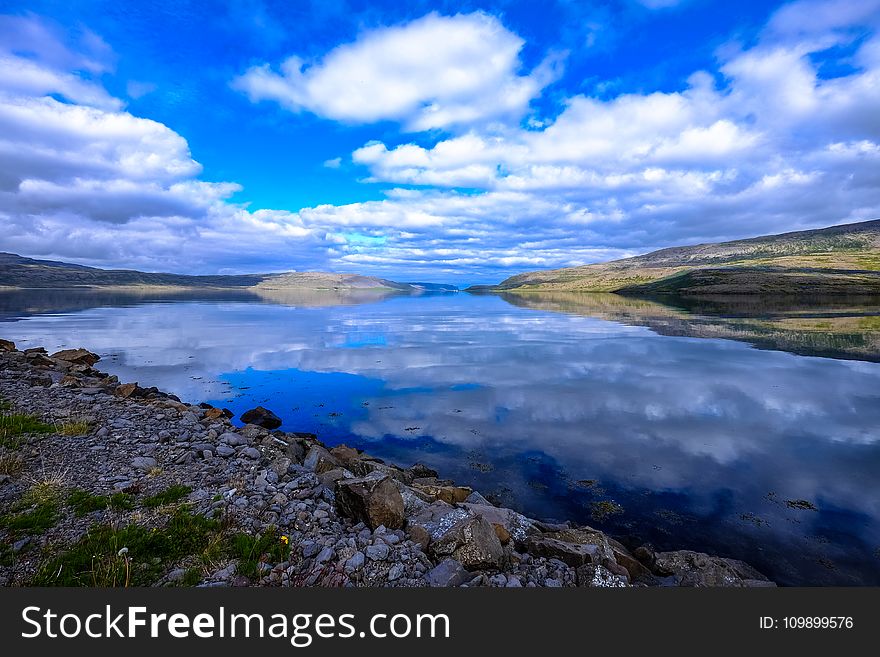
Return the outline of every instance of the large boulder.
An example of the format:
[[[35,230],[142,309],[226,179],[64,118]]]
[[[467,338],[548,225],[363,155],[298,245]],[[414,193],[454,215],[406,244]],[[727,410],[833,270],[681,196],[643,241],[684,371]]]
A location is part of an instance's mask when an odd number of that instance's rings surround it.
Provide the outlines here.
[[[340,462],[326,449],[318,445],[313,445],[309,450],[303,461],[303,466],[319,474],[341,467]]]
[[[261,406],[245,411],[239,418],[243,423],[257,425],[270,430],[276,429],[281,426],[283,420],[271,411]]]
[[[476,516],[469,516],[458,523],[438,539],[431,543],[429,549],[436,558],[453,557],[466,569],[496,568],[501,566],[504,556],[504,551],[497,535],[492,525],[482,517]]]
[[[529,554],[539,557],[557,559],[575,568],[585,564],[601,563],[601,549],[597,545],[572,543],[546,536],[532,536],[527,539],[526,548]]]
[[[100,360],[100,356],[80,347],[79,349],[73,349],[61,350],[51,355],[51,358],[57,359],[72,363],[89,366],[92,366]]]
[[[611,588],[626,587],[627,583],[626,578],[612,572],[600,564],[587,563],[576,568],[576,579],[578,587]]]
[[[412,487],[428,495],[437,500],[440,500],[452,504],[463,502],[474,492],[470,487],[451,486],[445,486],[429,484],[422,484],[413,482]]]
[[[440,538],[461,521],[469,517],[469,512],[441,501],[436,501],[418,510],[417,514],[407,517],[407,531],[411,534],[419,537],[419,542],[425,545]]]
[[[538,533],[534,521],[508,508],[498,507],[487,504],[463,503],[458,505],[473,514],[480,516],[492,524],[503,545],[511,541],[515,543],[522,543],[531,535]]]
[[[132,398],[143,397],[147,392],[136,383],[135,381],[134,383],[124,383],[117,386],[114,391],[114,394],[123,398]]]
[[[12,352],[16,351],[16,346],[14,342],[4,339],[0,339],[0,351],[7,351]]]
[[[769,587],[776,586],[768,578],[744,562],[737,560],[712,556],[702,553],[685,550],[657,553],[654,565],[654,573],[661,577],[668,577],[667,585],[686,587]]]
[[[354,462],[359,461],[361,457],[361,452],[344,444],[341,444],[330,449],[330,453],[343,465],[350,470],[349,465]]]
[[[398,529],[404,525],[404,503],[396,484],[383,474],[371,474],[365,477],[339,480],[336,484],[336,505],[342,515],[363,522],[373,529],[383,525],[389,529]]]

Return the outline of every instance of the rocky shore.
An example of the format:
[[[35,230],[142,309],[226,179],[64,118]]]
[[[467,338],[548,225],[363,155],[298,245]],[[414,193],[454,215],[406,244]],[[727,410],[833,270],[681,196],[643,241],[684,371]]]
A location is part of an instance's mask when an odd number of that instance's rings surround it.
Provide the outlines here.
[[[444,479],[424,465],[399,468],[344,445],[328,448],[312,434],[277,431],[281,421],[264,408],[243,415],[244,427],[234,426],[230,412],[205,404],[189,405],[162,391],[124,382],[95,368],[100,357],[81,348],[49,354],[43,349],[17,350],[13,343],[0,340],[0,555],[0,585],[368,586],[372,587],[467,586],[524,587],[601,586],[774,586],[768,579],[743,562],[690,551],[657,552],[647,545],[629,549],[601,531],[585,526],[548,524],[491,504],[477,492]]]

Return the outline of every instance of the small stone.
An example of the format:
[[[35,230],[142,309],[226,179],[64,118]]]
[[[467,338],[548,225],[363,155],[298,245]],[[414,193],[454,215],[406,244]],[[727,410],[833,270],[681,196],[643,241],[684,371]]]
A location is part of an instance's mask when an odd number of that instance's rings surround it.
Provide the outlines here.
[[[248,443],[246,438],[236,433],[232,432],[227,432],[220,435],[219,440],[221,442],[234,447],[237,446],[247,445]]]
[[[346,572],[353,572],[358,570],[363,567],[365,560],[365,556],[363,552],[358,551],[344,563],[344,568]]]
[[[522,588],[522,584],[520,579],[516,576],[512,575],[508,579],[506,586],[508,588]]]
[[[395,581],[403,576],[405,572],[405,568],[403,564],[399,563],[395,563],[390,569],[388,573],[388,581]]]
[[[158,464],[155,458],[149,457],[139,456],[141,457],[135,457],[131,462],[131,466],[137,469],[144,471],[148,471],[158,466]]]
[[[388,558],[390,550],[387,544],[380,542],[376,544],[365,547],[365,553],[368,558],[374,561],[382,561]]]
[[[427,572],[424,577],[429,586],[434,587],[458,587],[469,579],[470,575],[458,561],[450,558],[445,560]]]
[[[252,459],[256,460],[260,458],[261,454],[259,450],[253,447],[248,447],[243,449],[241,453],[245,456]]]
[[[227,458],[235,454],[235,450],[231,447],[225,444],[221,444],[216,447],[216,453],[223,458]]]
[[[316,563],[324,563],[333,559],[335,555],[335,551],[330,547],[324,547],[320,552],[315,559]]]

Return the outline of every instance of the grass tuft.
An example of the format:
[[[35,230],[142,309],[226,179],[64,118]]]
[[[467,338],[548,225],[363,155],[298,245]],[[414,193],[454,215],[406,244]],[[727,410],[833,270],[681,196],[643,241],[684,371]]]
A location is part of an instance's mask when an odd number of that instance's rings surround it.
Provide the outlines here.
[[[20,473],[25,469],[26,465],[25,461],[18,454],[0,454],[0,475],[14,476]]]
[[[145,498],[143,504],[149,508],[155,508],[161,506],[175,503],[186,497],[192,492],[192,488],[188,486],[178,484],[174,484],[165,490],[152,496]]]
[[[278,563],[287,559],[290,551],[286,538],[278,534],[277,530],[269,530],[260,535],[253,535],[245,533],[237,533],[230,536],[227,542],[228,555],[238,560],[237,573],[253,579],[259,574],[259,566],[261,562],[269,562]]]
[[[179,509],[163,528],[152,528],[131,524],[118,529],[107,524],[95,526],[66,552],[44,563],[38,570],[32,581],[35,586],[148,586],[155,583],[176,563],[187,556],[200,554],[222,528],[219,523],[199,515],[194,515]]]
[[[57,431],[62,435],[67,436],[82,436],[88,434],[91,429],[91,425],[89,422],[82,420],[72,420],[61,423]]]
[[[23,438],[29,435],[49,433],[53,431],[53,427],[43,422],[38,418],[32,415],[12,413],[0,411],[0,445],[11,450],[17,449],[21,446]]]
[[[131,495],[121,492],[116,493],[109,495],[95,495],[86,491],[77,489],[72,491],[69,495],[67,500],[68,504],[72,507],[76,515],[80,517],[92,512],[109,508],[116,510],[130,510],[134,508],[134,504]]]
[[[0,527],[7,529],[14,536],[28,534],[38,534],[43,533],[55,525],[58,519],[58,502],[47,501],[38,503],[25,510],[0,517]]]

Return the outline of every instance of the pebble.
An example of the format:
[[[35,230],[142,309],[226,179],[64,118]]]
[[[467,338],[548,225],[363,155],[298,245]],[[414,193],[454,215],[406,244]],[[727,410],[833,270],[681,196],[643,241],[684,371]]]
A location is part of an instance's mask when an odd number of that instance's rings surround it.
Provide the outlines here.
[[[365,553],[368,558],[374,561],[383,561],[389,557],[390,549],[387,544],[382,543],[366,546]]]

